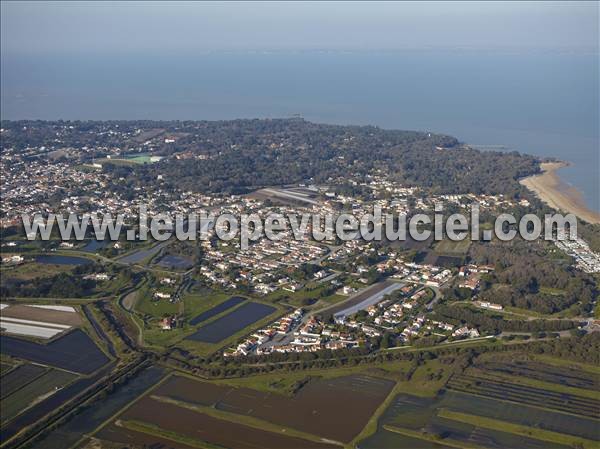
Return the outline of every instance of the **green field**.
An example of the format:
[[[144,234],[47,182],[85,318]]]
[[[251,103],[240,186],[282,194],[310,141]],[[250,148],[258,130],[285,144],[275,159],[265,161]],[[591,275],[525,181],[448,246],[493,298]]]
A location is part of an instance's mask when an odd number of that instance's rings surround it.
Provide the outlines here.
[[[135,306],[136,311],[143,315],[149,315],[155,318],[161,318],[168,315],[171,316],[177,314],[180,309],[179,303],[171,303],[168,299],[157,299],[153,298],[153,293],[147,289],[139,291],[138,295],[138,299]]]
[[[435,245],[434,250],[437,254],[456,255],[465,255],[470,247],[470,241],[468,238],[461,241],[454,241],[447,239],[443,240],[439,242]]]
[[[334,294],[322,296],[324,291],[330,286],[326,283],[309,282],[303,288],[296,292],[289,292],[281,288],[263,297],[256,297],[267,302],[276,302],[280,301],[293,307],[300,308],[304,308],[308,310],[316,309],[334,304],[348,298],[347,296]],[[359,288],[364,288],[365,284],[359,284]]]
[[[117,165],[133,165],[138,164],[155,163],[151,159],[152,155],[145,154],[141,154],[136,156],[129,156],[118,158],[105,158],[96,160],[96,162],[103,164],[109,163]]]
[[[186,295],[184,298],[184,312],[186,321],[188,321],[200,314],[216,306],[232,296],[232,295],[222,292],[214,291],[207,289],[205,291]]]
[[[1,277],[6,279],[11,278],[21,280],[32,280],[38,278],[54,276],[62,272],[70,272],[76,267],[72,265],[46,264],[33,262],[29,262],[23,264],[11,267],[3,267],[0,269]]]

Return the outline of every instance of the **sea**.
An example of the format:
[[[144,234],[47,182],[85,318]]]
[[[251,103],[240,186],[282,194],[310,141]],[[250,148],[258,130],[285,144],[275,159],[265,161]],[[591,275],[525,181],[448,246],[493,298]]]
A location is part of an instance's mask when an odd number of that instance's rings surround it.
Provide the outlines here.
[[[474,50],[470,49],[379,51],[324,51],[176,52],[164,55],[130,53],[125,49],[119,54],[94,53],[93,49],[85,54],[2,55],[1,74],[1,115],[3,119],[166,119],[201,119],[267,118],[301,116],[310,121],[341,124],[367,124],[396,129],[413,129],[451,134],[463,142],[484,150],[515,151],[569,161],[571,165],[558,171],[563,180],[581,191],[588,206],[600,212],[599,107],[599,58],[597,49],[589,51]]]

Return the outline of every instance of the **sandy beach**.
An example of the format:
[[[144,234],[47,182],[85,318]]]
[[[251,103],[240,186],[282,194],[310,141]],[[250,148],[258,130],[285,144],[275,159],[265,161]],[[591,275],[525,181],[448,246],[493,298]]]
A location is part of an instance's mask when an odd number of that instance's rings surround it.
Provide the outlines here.
[[[593,211],[587,207],[580,191],[562,181],[556,171],[559,169],[568,165],[564,162],[547,162],[540,165],[543,173],[541,174],[522,179],[521,184],[525,186],[536,194],[543,201],[551,207],[560,211],[574,214],[581,219],[591,223],[600,223],[600,213]]]

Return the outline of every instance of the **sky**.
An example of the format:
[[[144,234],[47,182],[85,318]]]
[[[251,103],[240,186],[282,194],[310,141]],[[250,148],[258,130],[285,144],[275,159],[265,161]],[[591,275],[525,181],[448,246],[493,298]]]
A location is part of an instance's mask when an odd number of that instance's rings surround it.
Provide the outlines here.
[[[298,50],[379,50],[462,47],[482,49],[548,49],[574,51],[598,51],[599,2],[471,2],[248,2],[99,2],[1,1],[1,49],[3,54],[18,55],[112,52],[117,53],[153,53],[199,51]]]

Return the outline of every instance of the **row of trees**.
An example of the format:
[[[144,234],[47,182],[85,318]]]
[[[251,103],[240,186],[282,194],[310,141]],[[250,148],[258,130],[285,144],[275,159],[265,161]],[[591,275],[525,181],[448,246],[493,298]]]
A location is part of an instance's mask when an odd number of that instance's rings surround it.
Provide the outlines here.
[[[591,333],[584,335],[575,335],[569,338],[533,341],[526,344],[519,343],[513,344],[492,345],[485,343],[477,347],[445,346],[419,351],[379,351],[371,354],[363,348],[355,350],[341,351],[323,351],[305,354],[279,354],[271,359],[257,361],[254,357],[229,359],[216,356],[205,358],[194,356],[188,352],[175,349],[162,357],[164,361],[178,368],[203,377],[214,378],[247,376],[277,371],[292,372],[313,369],[320,369],[374,364],[401,360],[410,361],[418,364],[428,360],[438,359],[445,364],[456,365],[456,369],[464,369],[476,356],[488,352],[502,352],[517,351],[521,354],[545,354],[570,360],[592,364],[600,364],[600,333]]]
[[[463,307],[448,305],[438,305],[435,310],[435,315],[436,319],[458,325],[464,325],[475,326],[487,333],[492,333],[497,334],[503,332],[554,332],[567,330],[576,328],[580,323],[572,320],[546,320],[542,319],[532,320],[520,320],[516,319],[506,320],[501,316],[496,315],[492,315],[486,312],[473,310],[467,307]]]

